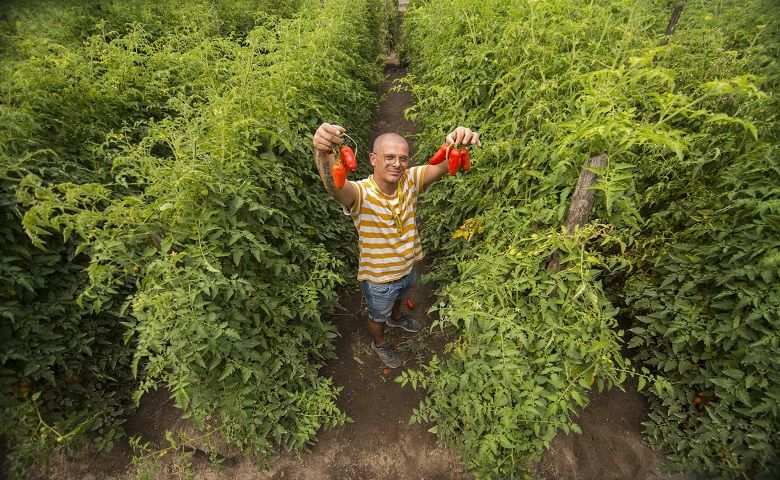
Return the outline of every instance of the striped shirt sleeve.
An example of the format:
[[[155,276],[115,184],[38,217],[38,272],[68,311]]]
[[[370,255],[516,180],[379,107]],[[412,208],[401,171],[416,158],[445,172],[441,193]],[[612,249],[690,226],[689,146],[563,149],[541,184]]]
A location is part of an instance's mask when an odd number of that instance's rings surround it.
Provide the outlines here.
[[[356,220],[360,213],[362,207],[363,201],[363,197],[365,190],[364,186],[359,182],[354,182],[348,180],[348,182],[354,186],[356,190],[356,197],[354,202],[351,208],[349,210],[346,206],[342,206],[342,210],[344,214],[349,215]]]

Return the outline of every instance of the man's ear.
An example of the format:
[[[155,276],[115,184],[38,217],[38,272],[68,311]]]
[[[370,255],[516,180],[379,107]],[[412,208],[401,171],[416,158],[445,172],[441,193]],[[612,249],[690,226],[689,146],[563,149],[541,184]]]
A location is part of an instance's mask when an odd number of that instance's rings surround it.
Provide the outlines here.
[[[372,151],[369,155],[369,160],[372,167],[375,167],[376,165],[376,154],[373,152]]]

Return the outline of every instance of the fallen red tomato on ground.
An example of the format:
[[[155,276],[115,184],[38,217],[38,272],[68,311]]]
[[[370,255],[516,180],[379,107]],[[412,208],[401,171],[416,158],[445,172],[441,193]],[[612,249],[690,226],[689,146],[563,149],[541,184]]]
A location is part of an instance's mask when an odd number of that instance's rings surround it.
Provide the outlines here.
[[[407,301],[405,302],[406,306],[409,310],[413,310],[414,308],[414,303],[412,299],[410,298],[405,300]]]

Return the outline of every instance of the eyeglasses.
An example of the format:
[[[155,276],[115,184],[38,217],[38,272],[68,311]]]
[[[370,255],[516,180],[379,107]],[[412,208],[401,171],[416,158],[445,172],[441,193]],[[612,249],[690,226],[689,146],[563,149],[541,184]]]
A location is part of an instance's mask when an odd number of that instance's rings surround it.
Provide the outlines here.
[[[408,165],[410,160],[409,157],[405,156],[388,155],[384,155],[384,161],[387,166],[395,164],[397,160],[400,165],[404,166]]]

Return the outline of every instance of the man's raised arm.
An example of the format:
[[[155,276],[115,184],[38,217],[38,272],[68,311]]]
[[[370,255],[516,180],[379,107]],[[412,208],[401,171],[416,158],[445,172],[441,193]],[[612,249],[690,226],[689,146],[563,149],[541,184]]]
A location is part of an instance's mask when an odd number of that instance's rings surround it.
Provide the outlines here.
[[[319,173],[326,191],[335,198],[348,209],[351,209],[355,201],[357,193],[356,188],[348,180],[341,189],[336,188],[331,169],[335,162],[335,157],[332,151],[336,148],[343,142],[340,135],[346,131],[343,127],[324,123],[316,130],[312,142],[315,149],[315,159]]]
[[[479,134],[466,127],[459,126],[446,136],[445,142],[451,146],[463,145],[461,146],[476,145],[481,147],[481,142],[479,138]],[[446,160],[436,165],[428,165],[424,172],[423,185],[426,186],[438,180],[448,172],[448,161]]]

